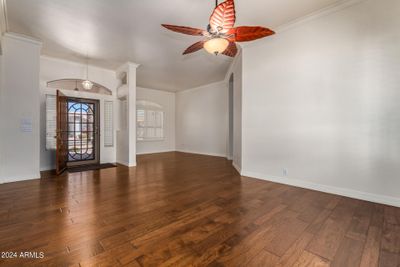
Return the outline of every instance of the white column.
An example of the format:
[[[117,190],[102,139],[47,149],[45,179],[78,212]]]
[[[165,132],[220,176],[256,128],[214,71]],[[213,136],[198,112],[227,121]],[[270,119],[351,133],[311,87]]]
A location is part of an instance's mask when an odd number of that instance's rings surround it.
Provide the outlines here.
[[[136,166],[136,70],[139,65],[128,63],[128,75],[127,79],[128,87],[128,114],[129,144],[129,167]]]
[[[121,122],[123,124],[120,128],[117,134],[117,162],[126,166],[131,167],[136,166],[136,70],[139,65],[134,63],[129,62],[121,66],[117,71],[117,77],[126,77],[126,84],[123,84],[118,90],[123,94],[118,93],[121,103],[125,104],[121,107],[126,109],[126,116],[125,121]]]

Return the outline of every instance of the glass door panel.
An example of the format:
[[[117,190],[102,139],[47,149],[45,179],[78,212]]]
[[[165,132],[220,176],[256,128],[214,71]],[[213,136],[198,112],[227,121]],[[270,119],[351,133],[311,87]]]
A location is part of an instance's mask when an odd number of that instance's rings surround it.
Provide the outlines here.
[[[98,113],[98,106],[96,101],[81,99],[69,99],[68,104],[68,159],[69,165],[79,165],[79,161],[81,164],[94,163],[98,163],[99,148],[98,147],[98,135],[96,131],[98,128],[98,118],[96,118]]]

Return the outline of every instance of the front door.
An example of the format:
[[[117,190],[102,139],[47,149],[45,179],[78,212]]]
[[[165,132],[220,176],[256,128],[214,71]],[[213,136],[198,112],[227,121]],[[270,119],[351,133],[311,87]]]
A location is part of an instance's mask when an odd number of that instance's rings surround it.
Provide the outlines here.
[[[68,159],[67,166],[75,166],[91,164],[98,164],[99,162],[100,149],[99,128],[99,101],[95,100],[86,99],[68,98],[67,104],[68,112]]]
[[[56,110],[57,114],[56,129],[56,172],[58,176],[63,173],[67,167],[68,157],[68,112],[67,108],[68,104],[68,98],[64,95],[57,89],[56,102]]]

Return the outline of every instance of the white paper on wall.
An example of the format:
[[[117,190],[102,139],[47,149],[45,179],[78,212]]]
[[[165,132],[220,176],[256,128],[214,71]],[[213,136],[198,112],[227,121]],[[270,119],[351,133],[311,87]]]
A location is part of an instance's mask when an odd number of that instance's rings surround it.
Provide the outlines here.
[[[20,128],[21,132],[27,133],[31,133],[32,131],[32,119],[30,118],[22,118],[20,122]]]

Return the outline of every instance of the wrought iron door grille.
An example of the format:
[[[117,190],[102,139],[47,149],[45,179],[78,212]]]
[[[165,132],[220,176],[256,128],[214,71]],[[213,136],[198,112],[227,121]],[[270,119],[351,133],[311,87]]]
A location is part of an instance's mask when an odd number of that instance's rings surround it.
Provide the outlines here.
[[[71,162],[78,161],[95,160],[95,133],[96,129],[95,120],[95,105],[92,103],[79,102],[72,100],[68,100],[68,161]]]

